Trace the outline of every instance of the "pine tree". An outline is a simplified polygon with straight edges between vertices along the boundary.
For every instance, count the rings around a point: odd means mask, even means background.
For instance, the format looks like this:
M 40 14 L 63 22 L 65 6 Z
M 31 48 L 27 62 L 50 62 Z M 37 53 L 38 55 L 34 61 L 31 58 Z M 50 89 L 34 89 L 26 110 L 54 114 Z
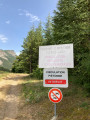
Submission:
M 87 0 L 59 0 L 58 3 L 57 10 L 55 11 L 54 12 L 55 15 L 53 19 L 54 35 L 55 44 L 73 43 L 74 45 L 74 58 L 75 68 L 72 70 L 70 71 L 74 71 L 71 73 L 74 73 L 79 78 L 79 82 L 84 85 L 87 84 L 86 87 L 89 83 L 89 78 L 90 74 L 88 73 L 89 67 L 88 67 L 90 63 L 88 60 L 89 54 L 89 49 L 90 51 L 89 44 L 89 30 L 90 26 L 89 21 L 89 14 L 90 8 L 89 1 Z M 85 80 L 85 76 L 88 76 L 87 80 Z M 90 91 L 90 86 L 89 89 Z
M 35 30 L 34 26 L 33 26 L 30 31 L 29 31 L 27 36 L 24 40 L 22 47 L 23 47 L 23 54 L 25 58 L 24 57 L 25 61 L 25 66 L 27 66 L 29 72 L 31 73 L 33 68 L 33 63 L 32 65 L 33 61 L 32 63 L 33 59 L 33 55 L 34 56 L 33 50 L 35 46 Z
M 23 47 L 23 49 L 21 53 L 17 58 L 14 64 L 13 65 L 13 69 L 12 71 L 18 72 L 22 69 L 21 68 L 23 68 L 24 72 L 30 73 L 34 72 L 32 71 L 37 68 L 38 62 L 39 48 L 39 47 L 42 43 L 43 39 L 42 33 L 42 29 L 41 22 L 40 23 L 38 26 L 39 27 L 35 29 L 34 24 L 33 26 L 28 33 L 27 37 L 24 39 L 22 47 Z M 21 64 L 21 67 L 20 66 Z
M 47 18 L 47 21 L 45 25 L 44 34 L 44 40 L 43 45 L 49 45 L 53 44 L 53 33 L 52 20 L 52 16 L 51 18 L 50 13 Z
M 75 65 L 79 64 L 79 61 L 84 57 L 83 54 L 83 53 L 88 52 L 89 35 L 89 29 L 88 25 L 89 26 L 88 14 L 89 10 L 88 12 L 89 7 L 88 9 L 89 4 L 88 1 L 84 0 L 59 0 L 57 9 L 59 9 L 53 13 L 55 13 L 55 15 L 53 19 L 54 32 L 54 36 L 55 44 L 70 43 L 74 43 L 75 59 Z

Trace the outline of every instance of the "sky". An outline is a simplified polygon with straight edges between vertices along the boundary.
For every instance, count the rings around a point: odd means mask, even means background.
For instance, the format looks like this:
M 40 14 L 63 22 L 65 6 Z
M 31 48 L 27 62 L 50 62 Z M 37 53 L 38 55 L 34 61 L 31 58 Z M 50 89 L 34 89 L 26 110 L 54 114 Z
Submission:
M 46 22 L 46 19 L 50 12 L 51 17 L 52 16 L 54 15 L 53 11 L 58 8 L 57 7 L 58 0 L 0 0 L 0 49 L 7 50 L 14 50 L 16 53 L 18 55 L 22 49 L 21 45 L 23 45 L 23 41 L 26 37 L 31 28 L 33 24 L 34 24 L 36 27 L 41 20 L 42 24 Z

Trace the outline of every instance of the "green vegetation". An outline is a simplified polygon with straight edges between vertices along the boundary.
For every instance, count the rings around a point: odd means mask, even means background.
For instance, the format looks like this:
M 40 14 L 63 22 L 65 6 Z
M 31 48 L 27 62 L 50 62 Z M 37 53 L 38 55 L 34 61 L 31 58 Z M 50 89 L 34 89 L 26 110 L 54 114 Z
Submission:
M 0 73 L 1 71 L 5 72 L 3 71 L 9 72 L 11 71 L 5 68 L 1 67 L 0 68 Z
M 89 74 L 90 68 L 90 60 L 89 50 L 90 52 L 89 43 L 89 27 L 90 29 L 89 22 L 89 1 L 83 0 L 59 0 L 57 9 L 59 10 L 55 11 L 54 10 L 55 15 L 53 19 L 54 37 L 55 42 L 56 40 L 56 44 L 73 43 L 74 43 L 74 60 L 75 68 L 69 70 L 69 75 L 77 76 L 78 79 L 75 81 L 73 82 L 77 82 L 80 85 L 84 86 L 84 87 L 89 93 L 90 89 L 90 72 Z
M 43 100 L 49 96 L 47 94 L 50 89 L 51 88 L 43 87 L 43 82 L 42 80 L 38 80 L 34 78 L 30 78 L 30 76 L 27 77 L 23 78 L 25 82 L 24 81 L 23 87 L 23 91 L 22 91 L 25 98 L 27 102 L 31 103 L 40 102 L 41 98 Z M 88 94 L 89 97 L 90 95 L 90 93 L 86 94 L 86 93 L 85 89 L 81 88 L 82 87 L 76 84 L 73 84 L 72 81 L 73 80 L 69 81 L 69 88 L 67 89 L 61 89 L 63 93 L 63 96 L 66 97 L 72 97 L 70 96 L 77 98 L 75 97 L 79 98 L 77 97 L 81 98 L 80 97 L 84 98 L 82 97 L 86 98 Z M 77 80 L 77 78 L 74 78 L 74 80 Z M 81 107 L 82 107 L 84 103 L 82 103 Z M 87 106 L 86 103 L 85 106 Z
M 27 104 L 28 102 L 31 103 L 35 103 L 40 102 L 40 100 L 47 98 L 47 95 L 49 88 L 47 88 L 43 87 L 42 82 L 42 80 L 38 80 L 33 78 L 30 78 L 30 76 L 25 77 L 23 78 L 25 82 L 24 81 L 22 92 L 24 97 L 25 97 Z
M 88 98 L 85 96 L 85 92 L 84 89 L 77 85 L 73 85 L 70 80 L 69 83 L 69 88 L 67 89 L 61 89 L 63 96 L 63 98 L 61 102 L 57 104 L 57 110 L 58 120 L 89 120 L 90 106 L 90 98 Z M 53 114 L 54 104 L 49 100 L 48 95 L 48 93 L 50 89 L 51 88 L 46 88 L 42 86 L 42 80 L 31 79 L 29 75 L 28 77 L 24 78 L 25 83 L 24 81 L 22 92 L 26 102 L 26 105 L 29 105 L 30 103 L 30 109 L 33 105 L 33 112 L 31 113 L 35 118 L 40 117 L 41 120 L 46 119 L 46 120 L 51 119 L 54 113 Z M 32 114 L 35 113 L 34 115 Z M 38 112 L 35 112 L 36 111 Z
M 54 18 L 50 17 L 50 14 L 47 18 L 47 21 L 43 29 L 40 21 L 39 26 L 36 28 L 33 26 L 28 33 L 27 37 L 24 39 L 23 46 L 22 44 L 23 49 L 21 53 L 17 58 L 15 63 L 13 65 L 12 71 L 15 72 L 24 72 L 31 73 L 33 77 L 37 77 L 37 79 L 41 79 L 42 77 L 42 69 L 40 69 L 38 68 L 39 46 L 48 45 L 64 44 L 73 43 L 74 45 L 74 60 L 75 68 L 73 69 L 69 69 L 69 77 L 73 77 L 72 82 L 74 84 L 78 84 L 78 85 L 83 87 L 89 94 L 90 90 L 90 72 L 89 74 L 90 68 L 90 57 L 89 53 L 90 49 L 89 44 L 89 30 L 90 26 L 89 21 L 89 1 L 87 0 L 59 0 L 58 2 L 57 9 L 58 10 L 54 11 Z M 76 78 L 77 75 L 77 79 L 73 79 Z
M 22 85 L 24 86 L 23 92 L 24 92 L 25 99 L 26 97 L 26 102 L 33 103 L 35 103 L 40 102 L 40 101 L 45 99 L 46 98 L 47 98 L 48 89 L 42 86 L 43 85 L 39 86 L 41 85 L 37 85 L 37 83 L 33 85 L 31 85 L 29 86 L 30 88 L 31 89 L 27 88 L 28 84 L 27 86 L 28 82 L 27 84 Z M 32 84 L 32 83 L 31 82 L 31 84 Z M 39 82 L 39 84 L 40 84 L 40 83 Z

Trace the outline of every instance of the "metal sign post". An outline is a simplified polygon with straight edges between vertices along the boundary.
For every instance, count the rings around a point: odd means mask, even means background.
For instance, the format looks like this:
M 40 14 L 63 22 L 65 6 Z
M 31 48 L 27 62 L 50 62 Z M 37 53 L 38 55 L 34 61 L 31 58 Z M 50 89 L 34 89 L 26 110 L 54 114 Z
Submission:
M 56 118 L 56 103 L 54 103 L 54 115 Z
M 54 116 L 52 120 L 56 120 L 57 116 L 56 111 L 56 103 L 60 102 L 61 101 L 63 96 L 61 91 L 59 91 L 61 90 L 57 88 L 54 88 L 50 89 L 50 90 L 48 94 L 50 101 L 52 101 L 54 104 Z

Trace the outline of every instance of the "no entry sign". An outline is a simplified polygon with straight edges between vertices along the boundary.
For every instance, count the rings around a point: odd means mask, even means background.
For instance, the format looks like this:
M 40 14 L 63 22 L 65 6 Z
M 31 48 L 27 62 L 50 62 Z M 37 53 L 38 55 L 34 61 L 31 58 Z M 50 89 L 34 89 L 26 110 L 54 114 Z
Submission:
M 44 72 L 43 79 L 43 86 L 46 87 L 56 87 L 67 88 L 68 86 L 68 70 L 67 69 L 53 68 L 47 68 L 49 69 L 44 69 L 44 70 L 43 74 Z
M 61 101 L 62 99 L 62 92 L 59 90 L 61 89 L 53 88 L 49 91 L 48 95 L 50 100 L 51 101 L 55 103 L 57 103 Z

